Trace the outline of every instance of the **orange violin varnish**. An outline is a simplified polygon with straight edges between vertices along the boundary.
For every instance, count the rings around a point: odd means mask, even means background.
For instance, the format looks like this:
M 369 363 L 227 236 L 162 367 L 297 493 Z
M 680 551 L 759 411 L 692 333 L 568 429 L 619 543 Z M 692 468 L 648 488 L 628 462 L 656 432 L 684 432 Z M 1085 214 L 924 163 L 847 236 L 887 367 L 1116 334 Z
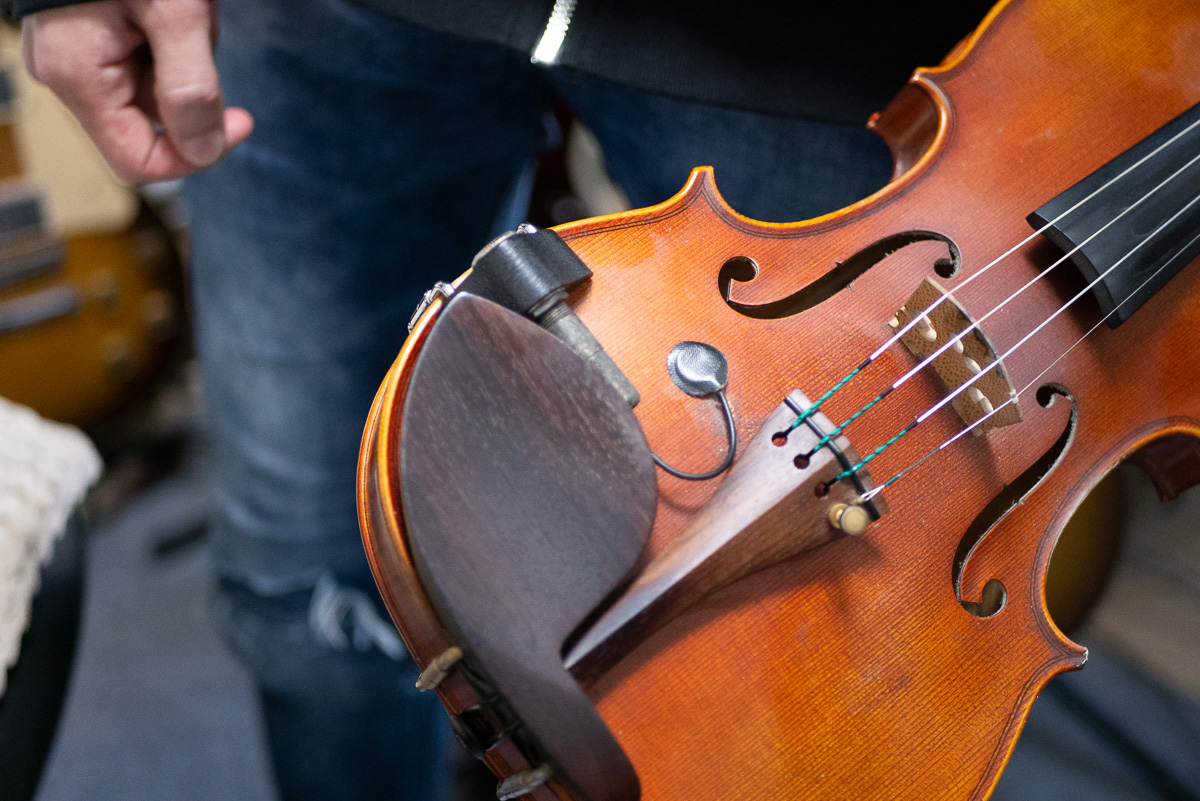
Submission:
M 1038 692 L 1054 674 L 1084 665 L 1087 652 L 1056 629 L 1045 608 L 1044 579 L 1055 541 L 1074 509 L 1113 466 L 1135 453 L 1167 493 L 1200 479 L 1200 379 L 1192 368 L 1200 356 L 1200 269 L 1191 263 L 1118 329 L 1102 325 L 1072 349 L 1102 318 L 1094 300 L 1086 296 L 1004 359 L 1015 386 L 1045 388 L 1020 395 L 1022 422 L 958 440 L 882 492 L 889 511 L 858 537 L 844 537 L 723 587 L 654 633 L 586 689 L 635 768 L 647 801 L 765 799 L 981 799 L 994 787 Z M 728 396 L 744 443 L 793 389 L 817 399 L 892 335 L 888 324 L 925 278 L 934 277 L 978 320 L 1062 255 L 1025 223 L 1025 217 L 1200 101 L 1200 6 L 1187 0 L 1132 4 L 1117 0 L 1014 0 L 1000 4 L 942 66 L 918 71 L 894 103 L 870 122 L 896 155 L 897 177 L 880 192 L 841 211 L 802 223 L 766 224 L 743 218 L 721 200 L 712 171 L 701 167 L 678 195 L 659 206 L 565 225 L 557 230 L 595 274 L 571 300 L 573 308 L 642 395 L 634 411 L 654 452 L 674 467 L 699 473 L 718 461 L 726 439 L 719 404 L 680 393 L 664 369 L 670 348 L 685 339 L 710 343 L 729 358 Z M 440 305 L 436 303 L 418 324 L 380 391 L 365 435 L 360 470 L 360 511 L 369 557 L 398 627 L 422 667 L 452 644 L 421 588 L 406 547 L 397 453 L 407 381 Z M 889 255 L 827 298 L 789 315 L 757 320 L 729 303 L 757 306 L 793 295 L 872 244 L 907 230 L 937 233 Z M 947 394 L 935 374 L 926 370 L 844 430 L 858 454 L 870 453 Z M 1062 307 L 1083 285 L 1065 264 L 1060 276 L 1036 282 L 981 327 L 999 350 L 1006 350 Z M 658 472 L 659 505 L 648 553 L 651 558 L 678 536 L 721 481 L 686 482 Z M 834 423 L 845 420 L 918 362 L 899 342 L 821 407 Z M 947 406 L 867 466 L 878 485 L 962 430 L 962 421 Z M 501 777 L 529 767 L 513 748 L 503 745 L 486 756 Z M 452 711 L 472 703 L 471 688 L 452 676 L 438 690 Z M 752 262 L 758 274 L 735 273 L 724 298 L 717 284 L 723 266 L 735 257 Z M 1000 611 L 975 607 L 992 579 L 1005 588 Z M 947 239 L 960 251 L 961 270 L 946 278 L 934 266 L 947 256 Z M 553 782 L 534 791 L 539 800 L 567 796 Z M 966 279 L 1028 239 L 977 281 Z M 1009 484 L 1026 493 L 998 503 Z

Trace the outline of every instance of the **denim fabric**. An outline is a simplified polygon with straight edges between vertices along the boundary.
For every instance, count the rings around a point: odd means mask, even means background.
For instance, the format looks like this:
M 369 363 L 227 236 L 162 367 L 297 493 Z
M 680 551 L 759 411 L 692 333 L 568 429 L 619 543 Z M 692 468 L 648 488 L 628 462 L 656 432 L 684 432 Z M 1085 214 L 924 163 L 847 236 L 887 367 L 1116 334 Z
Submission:
M 275 767 L 276 781 L 284 801 L 432 801 L 446 797 L 452 768 L 451 742 L 446 717 L 435 697 L 415 690 L 416 672 L 384 612 L 362 610 L 378 596 L 374 589 L 341 586 L 325 575 L 314 591 L 298 591 L 265 598 L 237 582 L 221 582 L 216 608 L 218 621 L 235 652 L 242 657 L 257 680 L 270 753 Z M 346 613 L 321 622 L 322 612 L 335 611 L 339 605 Z
M 222 37 L 218 58 L 226 100 L 255 114 L 255 134 L 217 165 L 189 180 L 194 262 L 193 286 L 199 354 L 216 431 L 217 485 L 220 514 L 215 538 L 217 570 L 268 594 L 309 586 L 326 570 L 341 576 L 365 576 L 354 508 L 354 465 L 364 423 L 375 389 L 406 335 L 406 322 L 423 289 L 462 270 L 489 235 L 492 215 L 522 164 L 540 148 L 545 136 L 540 117 L 547 88 L 512 78 L 528 67 L 506 52 L 472 47 L 333 1 L 222 3 Z
M 445 724 L 433 698 L 412 698 L 413 666 L 397 664 L 378 648 L 359 650 L 309 622 L 317 582 L 373 593 L 355 515 L 355 464 L 362 428 L 375 390 L 404 339 L 409 314 L 425 288 L 460 274 L 488 238 L 521 170 L 547 141 L 543 117 L 554 91 L 565 97 L 604 146 L 610 171 L 637 206 L 660 202 L 680 189 L 693 165 L 714 164 L 719 186 L 735 209 L 771 221 L 797 219 L 836 209 L 885 183 L 891 162 L 883 143 L 862 129 L 714 108 L 654 97 L 531 65 L 526 56 L 418 29 L 336 0 L 259 0 L 224 3 L 218 60 L 227 104 L 245 106 L 256 118 L 256 132 L 221 162 L 186 183 L 192 214 L 194 303 L 197 343 L 216 439 L 214 562 L 223 589 L 219 606 L 226 635 L 258 675 L 284 798 L 438 798 Z
M 732 110 L 647 95 L 570 73 L 557 72 L 551 76 L 556 90 L 567 99 L 577 117 L 593 131 L 602 147 L 609 174 L 624 190 L 635 208 L 663 202 L 681 189 L 694 166 L 712 165 L 718 190 L 735 210 L 754 219 L 776 222 L 801 220 L 839 209 L 870 194 L 888 181 L 892 167 L 891 155 L 882 140 L 862 126 L 848 126 Z

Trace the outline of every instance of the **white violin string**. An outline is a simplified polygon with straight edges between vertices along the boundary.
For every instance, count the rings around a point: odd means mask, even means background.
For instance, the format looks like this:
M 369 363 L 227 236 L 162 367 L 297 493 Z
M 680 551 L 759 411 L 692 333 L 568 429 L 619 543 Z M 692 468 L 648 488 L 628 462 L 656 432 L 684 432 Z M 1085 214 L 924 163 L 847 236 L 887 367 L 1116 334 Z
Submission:
M 1112 265 L 1071 299 L 1004 353 L 950 393 L 944 398 L 921 414 L 911 423 L 852 467 L 838 476 L 840 478 L 853 473 L 870 462 L 897 441 L 969 388 L 977 381 L 989 372 L 991 368 L 1005 359 L 1080 298 L 1118 266 L 1135 253 L 1190 208 L 1200 201 L 1200 194 L 1160 225 L 1120 259 Z
M 1070 207 L 977 271 L 965 278 L 954 290 L 959 291 L 1072 213 L 1171 145 L 1200 125 L 1200 119 L 1197 119 Z M 843 386 L 880 357 L 933 310 L 947 299 L 944 294 L 898 329 L 866 359 L 840 380 L 815 402 L 792 424 L 791 428 L 798 426 Z
M 882 453 L 889 447 L 976 382 L 994 366 L 1019 348 L 1046 325 L 1069 307 L 1109 273 L 1136 252 L 1192 206 L 1200 201 L 1199 195 L 1160 225 L 1119 260 L 1028 334 L 1023 337 L 1019 342 L 974 376 L 937 403 L 918 416 L 915 420 L 849 469 L 838 475 L 837 479 L 849 476 L 860 469 Z M 1009 398 L 1002 406 L 1012 402 Z
M 1014 345 L 979 372 L 917 418 L 918 422 L 923 421 L 943 407 L 985 375 L 990 368 L 1001 362 L 1013 353 L 1078 300 L 1084 296 L 1114 270 L 1149 242 L 1162 231 L 1200 201 L 1199 194 L 1157 227 L 1127 253 L 1100 274 L 1068 301 L 1023 337 Z
M 1090 242 L 1173 180 L 1200 160 L 1199 153 L 1181 167 L 1103 226 L 1083 240 L 1005 299 L 999 304 L 945 343 L 930 355 L 909 370 L 892 384 L 893 389 L 899 388 L 922 369 L 985 321 L 1005 307 L 1030 287 L 1039 282 L 1055 268 L 1068 260 Z
M 1183 253 L 1200 241 L 1200 233 L 1189 241 L 1177 254 L 1166 261 L 1158 268 L 1130 294 L 1107 313 L 1094 325 L 1027 384 L 1011 398 L 930 451 L 911 465 L 861 496 L 863 502 L 870 500 L 937 453 L 947 448 L 1006 407 L 1012 404 L 1030 389 L 1039 384 L 1049 371 L 1100 327 L 1123 305 L 1138 294 L 1143 289 L 1160 273 Z
M 1043 279 L 1054 269 L 1066 261 L 1074 254 L 1185 171 L 1200 161 L 1199 153 L 1152 189 L 1027 282 L 995 307 L 948 340 L 931 354 L 921 360 L 887 388 L 826 434 L 809 450 L 809 456 L 840 434 L 861 416 L 882 401 L 891 393 L 902 386 L 942 354 L 1032 286 Z M 882 447 L 887 446 L 912 429 L 911 425 Z M 987 369 L 982 369 L 964 388 L 986 373 Z M 923 313 L 909 322 L 910 326 L 923 317 Z M 792 428 L 806 418 L 801 415 Z M 1132 251 L 1123 257 L 1122 261 L 1132 255 Z M 928 308 L 936 306 L 936 302 Z

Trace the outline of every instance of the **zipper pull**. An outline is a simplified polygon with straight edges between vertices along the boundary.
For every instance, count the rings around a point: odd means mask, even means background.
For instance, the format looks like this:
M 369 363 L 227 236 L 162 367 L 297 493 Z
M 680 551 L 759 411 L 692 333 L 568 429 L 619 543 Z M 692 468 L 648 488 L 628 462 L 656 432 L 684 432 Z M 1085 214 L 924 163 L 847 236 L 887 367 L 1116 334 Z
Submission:
M 563 44 L 575 10 L 576 0 L 556 0 L 543 32 L 531 55 L 531 62 L 535 64 L 553 65 L 557 63 Z

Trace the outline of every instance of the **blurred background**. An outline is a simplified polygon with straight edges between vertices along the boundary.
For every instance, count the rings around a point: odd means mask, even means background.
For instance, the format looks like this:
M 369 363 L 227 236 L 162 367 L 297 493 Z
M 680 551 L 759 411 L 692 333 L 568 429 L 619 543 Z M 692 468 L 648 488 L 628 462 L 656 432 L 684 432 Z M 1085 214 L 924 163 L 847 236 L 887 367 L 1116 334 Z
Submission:
M 21 72 L 15 33 L 8 31 L 0 51 L 4 78 L 0 83 L 0 394 L 49 418 L 83 427 L 96 444 L 107 468 L 45 569 L 30 626 L 0 705 L 0 771 L 21 771 L 41 801 L 204 799 L 275 799 L 255 694 L 243 669 L 226 651 L 210 620 L 205 531 L 210 502 L 204 478 L 208 455 L 203 398 L 188 342 L 186 292 L 187 216 L 173 184 L 133 191 L 114 180 L 68 114 Z M 995 795 L 999 799 L 1200 799 L 1200 493 L 1161 501 L 1147 476 L 1127 465 L 1103 481 L 1077 516 L 1055 552 L 1047 593 L 1054 618 L 1091 653 L 1086 670 L 1055 679 L 1042 694 Z M 545 226 L 625 208 L 624 196 L 607 178 L 595 139 L 561 110 L 549 123 L 561 136 L 532 170 L 530 221 Z M 457 795 L 460 800 L 492 798 L 494 782 L 464 759 Z M 2 773 L 0 796 L 11 798 L 17 786 Z M 40 751 L 26 733 L 46 732 Z

